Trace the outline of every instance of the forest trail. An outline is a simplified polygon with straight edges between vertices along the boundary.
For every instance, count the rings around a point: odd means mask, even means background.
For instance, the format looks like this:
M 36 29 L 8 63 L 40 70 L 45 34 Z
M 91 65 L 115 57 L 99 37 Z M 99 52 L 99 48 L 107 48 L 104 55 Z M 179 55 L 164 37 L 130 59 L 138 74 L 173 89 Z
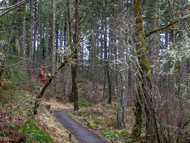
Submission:
M 84 127 L 76 121 L 71 118 L 71 117 L 66 113 L 72 109 L 67 109 L 63 110 L 53 111 L 53 114 L 57 119 L 63 126 L 65 128 L 73 135 L 74 135 L 77 140 L 81 143 L 107 143 L 107 141 L 105 141 L 105 140 L 101 138 L 97 135 L 90 131 L 86 128 Z

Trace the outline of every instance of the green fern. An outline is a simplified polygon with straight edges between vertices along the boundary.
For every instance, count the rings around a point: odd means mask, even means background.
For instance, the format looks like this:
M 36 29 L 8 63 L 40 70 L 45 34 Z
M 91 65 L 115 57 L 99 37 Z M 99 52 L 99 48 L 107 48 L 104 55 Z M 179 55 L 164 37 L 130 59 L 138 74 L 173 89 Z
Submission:
M 119 137 L 120 138 L 125 135 L 127 135 L 125 136 L 129 135 L 128 131 L 127 133 L 125 129 L 123 129 L 118 133 L 117 134 L 116 130 L 112 130 L 112 126 L 110 129 L 111 130 L 107 130 L 102 133 L 104 135 L 111 138 L 115 138 L 117 141 Z
M 22 124 L 20 131 L 21 129 L 21 131 L 24 135 L 27 141 L 27 143 L 39 142 L 42 143 L 54 143 L 50 136 L 43 130 L 42 130 L 31 120 L 26 121 L 23 125 Z
M 112 130 L 112 126 L 110 129 L 111 130 L 107 130 L 102 133 L 104 135 L 107 137 L 114 138 L 117 140 L 118 138 L 119 137 L 117 132 L 115 131 L 117 130 Z

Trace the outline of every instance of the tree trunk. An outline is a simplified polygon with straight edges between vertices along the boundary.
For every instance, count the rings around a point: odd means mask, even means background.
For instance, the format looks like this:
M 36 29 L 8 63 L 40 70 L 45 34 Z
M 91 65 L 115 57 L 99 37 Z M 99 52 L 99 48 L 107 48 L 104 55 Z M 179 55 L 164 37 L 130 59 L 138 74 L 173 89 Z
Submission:
M 30 37 L 28 51 L 28 55 L 30 59 L 29 70 L 29 79 L 32 80 L 32 61 L 31 63 L 32 59 L 32 50 L 33 52 L 32 45 L 33 40 L 32 42 L 33 36 L 33 28 L 31 28 L 29 32 L 30 33 Z M 31 13 L 30 16 L 32 17 L 33 16 L 33 0 L 31 0 L 30 3 L 30 9 Z M 34 26 L 33 25 L 33 18 L 32 18 L 30 20 L 30 27 Z
M 46 46 L 45 51 L 46 55 L 45 53 L 45 60 L 47 64 L 49 61 L 49 46 L 50 48 L 49 43 L 49 26 L 50 28 L 49 19 L 50 21 L 49 16 L 50 2 L 50 0 L 48 0 L 48 7 L 47 5 L 48 9 L 47 17 L 46 26 Z
M 151 74 L 149 70 L 149 62 L 147 58 L 144 37 L 145 34 L 143 29 L 142 12 L 143 12 L 141 2 L 142 4 L 142 0 L 134 0 L 134 12 L 136 19 L 136 29 L 135 27 L 136 33 L 135 31 L 136 39 L 136 51 L 138 51 L 137 54 L 140 65 L 139 74 L 137 84 L 139 84 L 138 93 L 138 98 L 142 101 L 138 101 L 139 103 L 140 104 L 136 104 L 136 115 L 139 115 L 139 113 L 138 112 L 142 110 L 138 109 L 143 107 L 138 105 L 141 104 L 142 104 L 144 99 L 145 108 L 146 120 L 146 128 L 147 134 L 152 134 L 151 123 L 151 110 L 152 112 L 151 101 L 152 97 L 151 92 L 152 87 L 151 78 Z M 137 124 L 139 129 L 141 126 L 141 123 L 136 122 L 133 130 L 134 136 L 139 136 L 140 134 L 140 129 L 138 130 L 139 132 L 135 133 L 136 126 Z M 138 118 L 137 116 L 135 117 Z M 142 88 L 142 92 L 141 90 Z
M 74 101 L 74 111 L 78 110 L 79 109 L 78 104 L 78 88 L 76 76 L 77 74 L 77 63 L 78 55 L 77 57 L 78 51 L 77 49 L 74 53 L 74 60 L 76 60 L 72 65 L 72 83 L 73 81 L 72 89 L 72 93 Z M 79 9 L 79 4 L 78 0 L 75 0 L 75 27 L 74 42 L 74 47 L 76 47 L 76 49 L 79 45 L 79 12 L 78 7 Z
M 51 73 L 53 73 L 53 71 L 54 71 L 56 67 L 55 54 L 55 2 L 56 1 L 52 0 L 52 15 L 51 30 L 51 37 L 50 35 L 51 39 L 50 47 L 51 51 Z M 54 82 L 53 80 L 51 88 L 53 91 L 56 91 L 56 83 L 54 78 Z
M 73 102 L 73 98 L 71 92 L 72 81 L 71 78 L 72 74 L 71 76 L 71 64 L 70 62 L 66 68 L 65 66 L 65 74 L 64 89 L 64 94 L 65 96 L 69 96 L 69 101 L 72 102 Z M 70 0 L 67 0 L 67 19 L 66 17 L 67 24 L 66 24 L 67 26 L 66 31 L 67 29 L 66 33 L 67 31 L 67 43 L 66 41 L 67 45 L 69 51 L 69 46 L 71 46 L 71 21 L 72 23 L 71 14 L 71 9 L 70 11 L 71 7 Z M 70 47 L 70 51 L 72 50 Z
M 42 63 L 42 20 L 41 18 L 39 25 L 39 29 L 40 43 L 37 50 L 37 61 L 40 63 Z M 39 10 L 40 8 L 39 12 L 41 15 L 42 11 L 42 0 L 39 0 Z
M 125 77 L 126 71 L 125 66 L 126 60 L 124 55 L 125 49 L 125 47 L 123 43 L 125 42 L 124 39 L 124 32 L 123 28 L 124 22 L 123 23 L 124 9 L 124 2 L 123 0 L 119 0 L 118 2 L 119 8 L 119 16 L 121 21 L 121 25 L 119 31 L 119 48 L 118 46 L 119 54 L 119 58 L 120 64 L 118 66 L 119 70 L 118 74 L 119 74 L 118 78 L 119 83 L 118 88 L 118 97 L 117 95 L 118 101 L 118 105 L 116 121 L 116 126 L 120 128 L 125 128 L 125 114 L 126 100 L 125 101 L 126 94 L 125 96 L 126 75 Z

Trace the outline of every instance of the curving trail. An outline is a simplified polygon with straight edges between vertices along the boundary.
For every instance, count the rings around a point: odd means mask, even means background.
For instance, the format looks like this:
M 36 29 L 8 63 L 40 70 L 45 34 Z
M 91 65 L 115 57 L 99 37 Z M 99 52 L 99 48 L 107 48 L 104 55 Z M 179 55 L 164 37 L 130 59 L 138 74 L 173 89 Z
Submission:
M 53 114 L 57 119 L 63 126 L 65 128 L 73 135 L 74 135 L 77 140 L 81 143 L 107 143 L 107 141 L 105 141 L 105 140 L 101 138 L 97 135 L 90 131 L 86 128 L 84 127 L 76 121 L 71 118 L 67 113 L 67 112 L 71 110 L 67 109 L 65 110 L 53 111 Z

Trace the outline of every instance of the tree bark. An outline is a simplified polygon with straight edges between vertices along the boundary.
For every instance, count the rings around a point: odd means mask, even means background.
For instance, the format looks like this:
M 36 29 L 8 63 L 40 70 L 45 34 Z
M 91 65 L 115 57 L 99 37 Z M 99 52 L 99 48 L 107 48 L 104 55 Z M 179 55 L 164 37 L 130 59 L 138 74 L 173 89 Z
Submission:
M 56 68 L 55 53 L 55 12 L 56 14 L 55 9 L 55 2 L 56 1 L 52 0 L 52 15 L 51 30 L 51 36 L 50 34 L 51 39 L 50 37 L 51 41 L 50 45 L 51 51 L 51 73 L 53 73 L 53 72 Z M 52 84 L 51 89 L 54 91 L 56 91 L 56 85 L 55 78 Z
M 73 102 L 73 98 L 71 94 L 72 79 L 71 75 L 72 77 L 71 72 L 71 64 L 70 62 L 66 68 L 65 66 L 65 79 L 64 83 L 65 81 L 64 88 L 64 94 L 65 96 L 69 96 L 69 101 L 72 102 Z M 67 27 L 67 37 L 66 35 L 67 39 L 67 47 L 69 47 L 69 46 L 71 47 L 71 34 L 72 34 L 71 29 L 72 16 L 71 15 L 71 6 L 70 2 L 72 2 L 71 0 L 67 0 L 67 19 L 66 17 L 67 25 L 66 23 Z M 70 52 L 72 49 L 70 48 Z
M 72 93 L 74 101 L 74 111 L 79 110 L 78 103 L 78 88 L 76 76 L 77 74 L 77 64 L 78 54 L 78 50 L 75 50 L 74 55 L 75 62 L 72 65 L 72 83 L 73 81 L 72 89 Z M 74 42 L 74 46 L 77 48 L 79 45 L 79 0 L 75 0 L 75 27 Z
M 124 44 L 122 43 L 126 42 L 124 40 L 124 32 L 123 28 L 124 22 L 123 23 L 124 9 L 124 2 L 123 0 L 119 0 L 118 2 L 119 8 L 119 15 L 121 22 L 121 28 L 119 30 L 119 45 L 118 49 L 119 51 L 119 58 L 120 64 L 118 66 L 119 71 L 118 74 L 119 74 L 118 77 L 119 84 L 118 85 L 118 97 L 117 95 L 118 103 L 117 113 L 116 122 L 116 126 L 120 128 L 125 128 L 125 113 L 126 103 L 125 96 L 126 98 L 125 91 L 126 90 L 125 87 L 126 82 L 125 73 L 126 69 L 125 65 L 126 61 L 124 54 L 125 50 Z
M 139 84 L 138 93 L 138 98 L 142 101 L 137 101 L 140 103 L 136 104 L 136 115 L 140 115 L 137 113 L 140 111 L 142 111 L 138 109 L 143 107 L 142 106 L 138 106 L 143 103 L 143 97 L 144 99 L 145 108 L 146 118 L 146 128 L 147 134 L 151 134 L 152 133 L 151 124 L 151 108 L 152 110 L 151 104 L 151 100 L 152 96 L 150 93 L 152 92 L 150 92 L 152 88 L 151 79 L 151 74 L 149 70 L 149 62 L 146 55 L 146 50 L 144 38 L 144 34 L 142 16 L 142 4 L 141 6 L 142 0 L 134 0 L 134 12 L 136 19 L 136 29 L 135 27 L 136 45 L 137 57 L 140 64 L 139 75 L 138 79 L 137 84 Z M 140 131 L 141 129 L 138 130 L 139 132 L 135 133 L 136 126 L 137 124 L 139 129 L 140 128 L 142 123 L 136 122 L 133 130 L 134 136 L 138 136 L 140 135 Z M 138 118 L 138 116 L 135 117 Z M 142 92 L 141 90 L 142 88 Z

